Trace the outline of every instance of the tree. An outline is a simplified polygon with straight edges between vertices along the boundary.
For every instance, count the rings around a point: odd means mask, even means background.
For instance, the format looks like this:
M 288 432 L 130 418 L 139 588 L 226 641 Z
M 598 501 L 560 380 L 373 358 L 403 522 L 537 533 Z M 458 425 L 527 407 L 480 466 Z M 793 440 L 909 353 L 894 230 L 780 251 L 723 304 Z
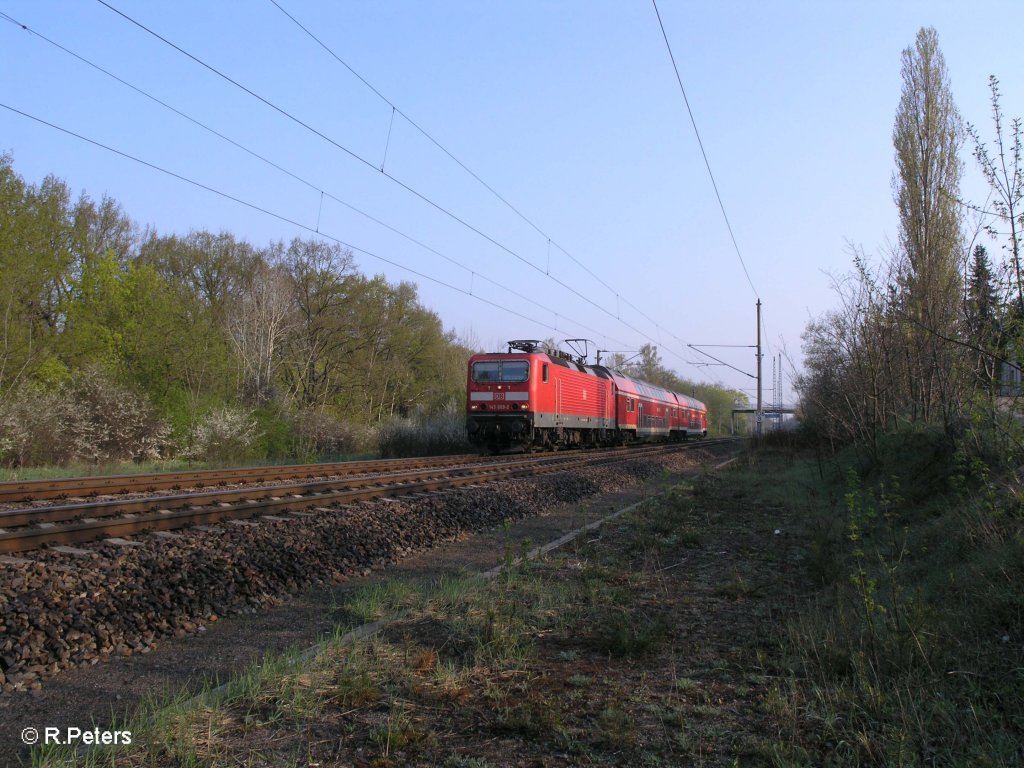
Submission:
M 295 319 L 288 340 L 282 370 L 288 393 L 300 409 L 322 410 L 338 392 L 345 362 L 351 353 L 366 342 L 351 332 L 356 324 L 352 318 L 359 309 L 351 298 L 351 279 L 354 271 L 352 253 L 339 246 L 315 240 L 305 241 L 296 238 L 288 247 L 285 257 L 292 285 L 293 310 Z
M 0 155 L 0 402 L 4 393 L 12 389 L 22 377 L 35 356 L 37 344 L 26 314 L 26 303 L 35 291 L 31 265 L 21 258 L 20 247 L 26 236 L 24 232 L 28 222 L 25 213 L 26 184 L 13 170 L 10 155 Z
M 140 387 L 153 397 L 162 397 L 177 376 L 176 365 L 178 351 L 189 346 L 183 340 L 192 340 L 192 329 L 180 320 L 171 286 L 150 266 L 132 260 L 126 267 L 119 266 L 117 255 L 112 250 L 85 267 L 80 277 L 72 284 L 73 292 L 67 302 L 66 321 L 59 344 L 63 357 L 72 369 L 84 370 L 94 366 L 113 373 L 122 380 Z
M 974 249 L 968 273 L 964 312 L 967 341 L 974 351 L 972 373 L 975 384 L 988 395 L 986 405 L 994 408 L 993 399 L 997 392 L 1001 362 L 1004 355 L 1004 335 L 1000 327 L 1003 315 L 986 249 L 981 244 Z
M 982 349 L 992 349 L 995 344 L 998 327 L 1000 303 L 997 293 L 990 261 L 984 245 L 977 245 L 974 250 L 968 272 L 965 311 L 966 330 L 969 341 Z
M 10 155 L 0 155 L 0 397 L 20 380 L 30 376 L 50 359 L 54 341 L 63 329 L 74 254 L 71 221 L 70 193 L 64 182 L 49 176 L 38 186 L 27 184 L 14 172 Z
M 948 419 L 955 396 L 947 345 L 942 339 L 955 335 L 960 289 L 959 257 L 962 247 L 961 218 L 957 200 L 962 169 L 958 153 L 964 130 L 950 90 L 949 78 L 934 28 L 921 28 L 914 46 L 904 50 L 902 70 L 903 88 L 893 131 L 896 165 L 893 183 L 899 216 L 900 278 L 900 303 L 907 320 L 907 352 L 911 370 L 909 378 L 911 417 L 929 419 L 937 405 Z
M 90 417 L 84 433 L 69 427 L 88 401 L 95 413 L 117 416 L 118 402 L 136 412 L 128 392 L 150 406 L 160 441 L 168 424 L 179 442 L 227 412 L 238 413 L 239 400 L 258 407 L 251 415 L 262 431 L 260 450 L 287 450 L 290 445 L 338 448 L 361 434 L 344 422 L 366 427 L 396 414 L 428 414 L 464 399 L 467 348 L 444 330 L 440 317 L 420 304 L 413 283 L 390 284 L 382 277 L 367 278 L 355 271 L 351 253 L 338 246 L 300 239 L 259 249 L 227 232 L 194 231 L 182 237 L 143 233 L 109 196 L 97 202 L 83 194 L 74 200 L 67 184 L 51 175 L 35 186 L 16 175 L 10 155 L 0 154 L 0 459 L 26 462 L 101 455 L 90 447 L 126 434 Z M 89 390 L 73 388 L 82 381 L 91 381 Z M 237 422 L 249 430 L 250 417 Z
M 261 260 L 251 274 L 227 319 L 228 332 L 244 368 L 243 391 L 249 401 L 257 405 L 269 400 L 275 395 L 275 376 L 280 357 L 280 346 L 293 325 L 293 286 L 285 265 Z
M 142 246 L 140 256 L 142 261 L 153 266 L 166 280 L 184 289 L 210 311 L 217 322 L 224 323 L 226 309 L 240 293 L 254 266 L 260 259 L 252 245 L 225 232 L 217 234 L 201 230 L 190 232 L 185 238 L 153 236 Z
M 105 194 L 98 205 L 84 193 L 77 202 L 71 214 L 72 219 L 74 251 L 80 265 L 72 271 L 77 276 L 83 266 L 93 259 L 111 252 L 122 266 L 126 265 L 135 254 L 138 238 L 137 226 L 116 201 Z
M 974 145 L 974 155 L 994 195 L 991 206 L 1001 225 L 1008 227 L 1007 237 L 1008 241 L 1004 247 L 1009 257 L 1009 265 L 1018 313 L 1024 312 L 1024 286 L 1021 273 L 1020 250 L 1021 231 L 1024 226 L 1024 205 L 1024 169 L 1022 165 L 1022 123 L 1020 118 L 1015 118 L 1011 123 L 1009 135 L 1004 135 L 1004 118 L 1000 105 L 1000 97 L 997 79 L 992 75 L 989 80 L 995 137 L 996 151 L 993 155 L 982 141 L 976 127 L 968 125 L 967 130 Z M 991 225 L 986 228 L 991 236 L 997 237 L 998 229 Z

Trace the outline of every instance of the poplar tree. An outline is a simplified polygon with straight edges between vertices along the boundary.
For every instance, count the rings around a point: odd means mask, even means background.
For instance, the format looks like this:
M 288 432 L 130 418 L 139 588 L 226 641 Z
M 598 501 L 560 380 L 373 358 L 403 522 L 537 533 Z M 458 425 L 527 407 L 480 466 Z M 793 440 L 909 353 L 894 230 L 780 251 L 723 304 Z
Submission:
M 945 340 L 954 336 L 962 287 L 959 264 L 962 247 L 961 216 L 957 201 L 962 168 L 958 152 L 964 135 L 961 119 L 952 97 L 947 69 L 934 28 L 921 28 L 913 45 L 902 52 L 903 87 L 893 132 L 896 166 L 893 183 L 899 218 L 899 244 L 902 267 L 900 277 L 900 308 L 907 326 L 906 373 L 911 418 L 931 419 L 937 405 L 948 419 L 955 396 L 951 352 Z

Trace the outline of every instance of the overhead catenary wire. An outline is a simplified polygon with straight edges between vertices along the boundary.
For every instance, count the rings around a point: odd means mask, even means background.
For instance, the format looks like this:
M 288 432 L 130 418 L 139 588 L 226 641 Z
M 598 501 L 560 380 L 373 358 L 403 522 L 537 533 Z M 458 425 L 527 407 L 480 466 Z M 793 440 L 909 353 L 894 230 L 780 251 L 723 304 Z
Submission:
M 498 288 L 547 312 L 556 313 L 547 307 L 533 299 L 469 267 L 450 256 L 432 247 L 333 194 L 217 130 L 79 54 L 44 35 L 38 31 L 0 11 L 0 17 L 45 42 L 195 125 L 318 193 L 320 197 L 320 205 L 315 232 L 319 233 L 319 222 L 321 217 L 323 197 L 326 197 L 414 244 Z M 576 320 L 566 317 L 578 327 L 601 336 L 607 335 Z
M 400 108 L 343 59 L 329 46 L 275 0 L 268 0 L 319 46 L 389 106 L 411 126 L 493 195 L 497 199 L 551 244 L 564 253 L 607 289 L 615 293 L 615 289 L 603 280 L 551 238 L 546 232 L 468 166 L 424 128 Z
M 740 369 L 698 348 L 698 346 L 690 345 L 691 348 L 696 352 L 715 361 L 715 364 L 727 367 L 750 378 L 757 378 L 754 375 Z
M 73 131 L 1 102 L 0 107 L 18 115 L 163 174 L 293 226 L 337 243 L 343 247 L 390 265 L 441 286 L 465 295 L 527 321 L 560 333 L 568 332 L 567 330 L 523 314 L 506 306 L 480 296 L 372 251 L 355 245 L 323 231 L 318 232 L 315 228 L 252 202 L 213 187 Z M 623 342 L 612 338 L 619 344 Z
M 301 119 L 174 43 L 104 0 L 96 1 L 128 22 L 147 33 L 265 105 L 338 149 L 365 166 L 381 174 L 422 201 L 541 274 L 546 276 L 565 290 L 621 323 L 635 333 L 654 343 L 655 339 L 630 323 L 618 317 L 605 306 L 587 296 L 554 275 L 546 274 L 545 270 L 490 236 L 453 212 L 412 187 L 351 149 L 343 145 Z M 675 351 L 669 350 L 681 360 L 690 365 L 694 364 Z
M 320 221 L 322 210 L 322 198 L 326 196 L 408 240 L 430 251 L 469 272 L 472 278 L 478 275 L 484 280 L 548 312 L 554 312 L 538 302 L 499 283 L 455 260 L 361 210 L 292 172 L 264 156 L 259 154 L 154 96 L 59 44 L 7 15 L 0 12 L 0 17 L 39 38 L 117 81 L 147 98 L 148 98 L 225 141 L 305 185 L 318 192 L 320 199 L 320 206 L 318 210 L 316 227 L 307 227 L 310 231 L 318 232 L 320 228 Z M 620 343 L 624 343 L 605 333 L 570 318 L 565 318 L 578 327 Z M 624 325 L 643 335 L 640 331 L 622 320 Z M 694 365 L 693 361 L 682 358 L 685 363 Z M 422 274 L 412 270 L 408 270 L 416 274 Z M 564 283 L 555 280 L 565 287 Z M 365 249 L 357 249 L 365 252 Z M 404 268 L 401 264 L 398 268 Z
M 752 279 L 741 251 L 727 212 L 695 119 L 667 33 L 656 0 L 652 1 L 659 25 L 694 132 L 728 232 L 736 254 L 748 283 L 755 297 L 760 301 L 760 295 Z M 773 349 L 764 322 L 762 307 L 762 327 L 765 327 L 765 343 L 771 353 Z
M 457 165 L 546 240 L 548 247 L 548 264 L 545 270 L 545 275 L 550 276 L 550 247 L 554 246 L 607 290 L 649 322 L 659 331 L 665 331 L 683 347 L 687 346 L 678 336 L 663 327 L 641 309 L 620 294 L 618 290 L 603 279 L 556 241 L 546 232 L 431 134 L 357 71 L 311 30 L 286 9 L 276 0 L 268 0 L 272 4 L 306 35 L 392 109 L 392 121 L 395 114 L 401 116 L 404 120 Z M 649 340 L 653 341 L 648 335 L 642 334 Z M 616 312 L 616 319 L 622 320 Z M 693 361 L 685 361 L 692 365 Z
M 392 108 L 393 114 L 398 114 L 410 125 L 484 187 L 500 201 L 540 234 L 546 237 L 540 228 L 513 205 L 416 122 L 351 66 L 294 16 L 286 10 L 275 0 L 269 0 L 274 6 L 339 63 L 383 101 Z
M 705 149 L 682 80 L 681 76 L 656 0 L 652 0 L 659 24 L 693 129 L 703 158 L 718 202 L 728 231 L 741 266 L 749 284 L 756 298 L 760 299 L 760 295 L 755 287 L 741 252 L 727 213 Z
M 535 269 L 540 269 L 527 259 L 494 239 L 456 214 L 377 166 L 368 159 L 337 141 L 290 112 L 274 103 L 218 69 L 103 0 L 95 0 L 100 4 L 206 69 L 306 130 L 312 133 L 365 166 L 381 173 L 390 180 L 431 206 L 512 256 Z

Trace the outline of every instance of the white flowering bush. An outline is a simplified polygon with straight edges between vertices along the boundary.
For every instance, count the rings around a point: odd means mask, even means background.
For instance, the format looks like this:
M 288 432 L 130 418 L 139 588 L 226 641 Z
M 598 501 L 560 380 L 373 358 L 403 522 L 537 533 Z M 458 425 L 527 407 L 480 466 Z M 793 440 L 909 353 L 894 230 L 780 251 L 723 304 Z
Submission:
M 160 418 L 144 396 L 114 382 L 107 374 L 95 369 L 76 376 L 64 393 L 75 413 L 71 421 L 75 443 L 75 452 L 79 458 L 98 463 L 123 460 L 154 460 L 160 458 L 170 433 L 170 426 Z
M 373 428 L 341 421 L 331 415 L 317 411 L 300 411 L 291 417 L 295 443 L 294 455 L 312 460 L 323 457 L 337 456 L 362 452 L 372 450 L 375 444 L 376 434 Z
M 117 382 L 108 374 L 96 368 L 79 372 L 69 381 L 52 391 L 29 385 L 9 395 L 0 406 L 0 463 L 10 466 L 62 465 L 78 462 L 102 463 L 159 459 L 168 446 L 169 425 L 160 418 L 144 396 Z
M 186 458 L 206 461 L 213 464 L 237 463 L 248 457 L 262 435 L 258 428 L 258 422 L 253 412 L 247 409 L 225 406 L 213 410 L 204 415 L 192 429 L 189 439 L 189 444 L 183 454 Z
M 432 414 L 419 413 L 411 417 L 394 419 L 382 425 L 378 432 L 378 446 L 383 457 L 393 457 L 448 454 L 466 452 L 472 449 L 467 437 L 465 411 L 453 402 L 440 412 Z

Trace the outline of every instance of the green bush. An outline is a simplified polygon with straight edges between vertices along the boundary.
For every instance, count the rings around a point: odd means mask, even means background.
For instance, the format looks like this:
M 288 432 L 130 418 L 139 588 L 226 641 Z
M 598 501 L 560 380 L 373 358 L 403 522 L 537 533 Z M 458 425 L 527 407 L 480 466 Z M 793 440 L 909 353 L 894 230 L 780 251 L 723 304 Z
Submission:
M 1017 499 L 1020 482 L 1008 467 L 989 464 L 967 446 L 979 444 L 967 435 L 955 440 L 936 428 L 878 435 L 876 454 L 869 460 L 853 445 L 831 459 L 833 471 L 819 474 L 816 484 L 809 488 L 808 555 L 803 562 L 824 590 L 791 627 L 788 644 L 803 682 L 802 696 L 809 716 L 828 724 L 824 737 L 848 747 L 837 764 L 890 764 L 1011 765 L 1024 733 L 1024 692 L 1019 650 L 1024 631 L 1024 524 Z

